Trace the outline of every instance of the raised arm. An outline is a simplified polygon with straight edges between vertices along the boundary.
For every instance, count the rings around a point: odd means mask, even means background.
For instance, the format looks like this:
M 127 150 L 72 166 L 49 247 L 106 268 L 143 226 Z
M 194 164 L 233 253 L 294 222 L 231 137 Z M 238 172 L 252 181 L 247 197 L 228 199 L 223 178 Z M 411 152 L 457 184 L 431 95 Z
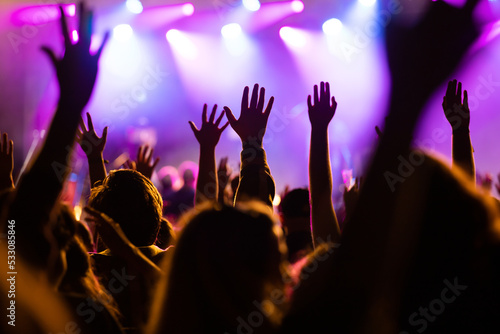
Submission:
M 272 96 L 264 110 L 265 96 L 265 89 L 262 87 L 259 95 L 259 84 L 254 84 L 250 105 L 248 104 L 249 92 L 249 87 L 244 88 L 241 106 L 241 111 L 239 119 L 236 119 L 230 108 L 226 106 L 224 109 L 228 118 L 230 125 L 240 138 L 242 143 L 241 162 L 240 181 L 235 198 L 235 202 L 243 201 L 251 199 L 259 199 L 272 208 L 272 203 L 275 192 L 275 185 L 270 172 L 262 142 L 266 129 L 268 120 L 274 100 Z
M 470 119 L 470 112 L 468 104 L 468 95 L 465 89 L 462 104 L 462 83 L 455 80 L 448 82 L 446 94 L 443 98 L 443 104 L 442 104 L 445 115 L 452 128 L 452 149 L 453 165 L 461 167 L 471 178 L 475 179 L 475 167 L 473 155 L 473 150 L 471 142 L 469 129 Z
M 224 197 L 226 188 L 228 183 L 229 183 L 232 170 L 229 167 L 227 163 L 228 161 L 228 157 L 224 157 L 220 160 L 217 172 L 218 184 L 218 201 L 221 205 L 225 203 L 225 199 Z
M 98 181 L 103 181 L 106 176 L 106 169 L 104 164 L 103 153 L 106 144 L 108 127 L 105 127 L 100 138 L 98 137 L 94 129 L 92 119 L 89 113 L 87 113 L 88 130 L 86 127 L 82 118 L 80 118 L 80 130 L 77 131 L 77 140 L 87 157 L 89 168 L 89 173 L 91 185 L 91 189 Z
M 340 238 L 340 231 L 337 219 L 332 202 L 332 180 L 329 151 L 328 132 L 328 126 L 336 111 L 337 104 L 333 96 L 330 104 L 330 88 L 329 83 L 321 82 L 319 94 L 317 85 L 314 86 L 314 105 L 312 103 L 310 94 L 307 101 L 309 117 L 311 125 L 311 140 L 310 145 L 309 168 L 310 197 L 311 207 L 311 223 L 313 240 L 315 247 L 319 244 L 325 242 L 339 242 Z
M 14 163 L 13 159 L 14 145 L 13 141 L 8 139 L 8 134 L 4 132 L 1 139 L 0 137 L 0 193 L 3 191 L 14 188 L 13 176 L 12 175 L 13 171 Z
M 215 148 L 219 140 L 222 133 L 229 123 L 224 124 L 220 129 L 219 127 L 225 112 L 223 110 L 219 117 L 215 120 L 217 105 L 214 105 L 208 121 L 207 120 L 207 105 L 205 104 L 203 108 L 202 117 L 202 124 L 199 130 L 191 120 L 189 123 L 196 138 L 200 145 L 199 166 L 199 172 L 196 187 L 195 204 L 199 204 L 208 200 L 217 201 L 218 191 L 218 180 L 216 172 L 216 167 Z

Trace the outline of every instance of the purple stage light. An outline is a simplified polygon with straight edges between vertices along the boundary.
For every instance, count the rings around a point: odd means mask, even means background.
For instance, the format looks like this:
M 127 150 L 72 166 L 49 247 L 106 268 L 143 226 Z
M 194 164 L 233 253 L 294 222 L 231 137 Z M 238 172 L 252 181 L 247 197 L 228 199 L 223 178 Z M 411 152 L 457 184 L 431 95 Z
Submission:
M 302 1 L 298 0 L 295 0 L 291 2 L 291 8 L 294 12 L 299 13 L 303 11 L 304 9 L 304 5 Z
M 31 6 L 22 8 L 12 13 L 11 18 L 12 23 L 19 25 L 29 24 L 30 25 L 41 25 L 45 24 L 49 22 L 55 21 L 60 19 L 60 12 L 58 6 L 60 5 L 39 5 L 37 6 Z M 76 8 L 75 4 L 66 4 L 62 5 L 66 16 L 70 17 L 74 17 L 76 14 Z
M 143 6 L 140 0 L 127 0 L 126 2 L 126 6 L 129 11 L 135 14 L 139 14 L 142 13 L 143 9 Z
M 193 4 L 191 3 L 187 3 L 182 6 L 182 11 L 185 16 L 189 16 L 193 15 L 195 9 Z
M 261 5 L 259 0 L 243 0 L 242 2 L 244 7 L 248 10 L 251 11 L 257 11 L 260 9 Z

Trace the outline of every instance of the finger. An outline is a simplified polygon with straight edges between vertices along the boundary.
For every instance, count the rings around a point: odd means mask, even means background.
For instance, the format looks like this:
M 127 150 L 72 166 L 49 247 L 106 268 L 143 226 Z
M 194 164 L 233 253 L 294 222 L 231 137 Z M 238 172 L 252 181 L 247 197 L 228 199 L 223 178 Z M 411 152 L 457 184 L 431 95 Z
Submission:
M 65 44 L 65 48 L 67 48 L 72 45 L 66 19 L 64 11 L 62 6 L 60 4 L 59 9 L 60 13 L 62 34 L 63 34 Z
M 320 93 L 319 91 L 320 98 L 319 96 L 320 101 L 324 101 L 326 99 L 325 92 L 325 86 L 324 82 L 320 82 Z M 328 99 L 329 101 L 329 98 Z
M 337 103 L 334 96 L 333 95 L 331 99 L 332 105 L 331 107 L 334 109 L 336 109 L 337 105 Z
M 88 10 L 85 6 L 83 0 L 80 4 L 79 9 L 80 14 L 79 29 L 79 33 L 81 42 L 85 45 L 90 45 L 91 36 L 92 32 L 93 12 Z
M 107 139 L 108 130 L 108 126 L 106 126 L 103 130 L 101 138 L 102 143 L 105 144 Z
M 449 81 L 448 84 L 446 92 L 446 96 L 451 96 L 452 93 L 451 93 L 453 90 L 453 81 Z
M 83 117 L 81 115 L 80 117 L 79 124 L 81 128 L 82 133 L 83 132 L 87 132 L 87 129 L 84 123 Z
M 263 112 L 262 111 L 264 107 L 265 97 L 265 88 L 263 87 L 262 86 L 260 90 L 260 94 L 259 96 L 257 110 L 259 110 L 259 112 Z
M 104 48 L 108 41 L 110 36 L 110 32 L 108 31 L 107 31 L 104 36 L 103 41 L 97 52 L 95 56 L 98 60 L 99 59 Z
M 218 127 L 225 113 L 225 112 L 223 109 L 220 115 L 217 119 L 215 123 L 215 127 L 216 126 Z
M 460 82 L 458 82 L 457 92 L 456 96 L 458 97 L 458 103 L 461 104 L 462 100 L 462 83 Z
M 46 46 L 42 46 L 41 49 L 44 53 L 46 53 L 51 61 L 55 68 L 57 68 L 58 60 L 53 50 Z
M 138 149 L 136 160 L 136 161 L 140 161 L 142 160 L 143 152 L 143 146 L 140 146 Z
M 330 86 L 328 82 L 326 82 L 325 85 L 325 92 L 327 100 L 330 100 Z M 332 98 L 332 103 L 334 100 L 334 98 Z
M 148 164 L 150 162 L 153 155 L 154 148 L 150 147 L 147 147 L 148 150 L 147 153 L 145 151 L 145 160 Z M 147 157 L 146 155 L 147 154 Z
M 89 130 L 89 131 L 94 132 L 95 132 L 91 116 L 87 111 L 86 116 L 87 114 L 87 119 Z
M 226 129 L 229 124 L 229 122 L 226 122 L 222 128 L 220 130 L 221 133 Z
M 76 140 L 79 144 L 82 141 L 83 137 L 83 135 L 81 131 L 79 130 L 78 129 L 75 135 L 76 136 Z
M 245 86 L 242 98 L 241 109 L 242 112 L 248 109 L 248 103 L 249 87 L 247 86 Z
M 253 88 L 250 104 L 250 108 L 253 109 L 255 109 L 257 106 L 258 93 L 259 85 L 257 84 L 255 84 Z
M 315 107 L 319 102 L 318 93 L 318 86 L 316 85 L 314 85 L 314 103 Z
M 10 140 L 9 143 L 9 149 L 8 154 L 11 159 L 13 156 L 14 144 L 13 140 Z
M 265 118 L 269 117 L 274 101 L 274 96 L 272 96 L 269 101 L 265 111 L 264 114 L 267 117 Z
M 188 122 L 194 134 L 196 135 L 198 132 L 199 131 L 195 125 L 192 121 L 190 121 Z
M 215 118 L 216 108 L 217 110 L 217 105 L 215 104 L 212 110 L 209 120 L 210 123 L 213 124 Z
M 375 130 L 379 138 L 381 138 L 383 134 L 379 127 L 377 126 L 375 126 Z
M 234 116 L 230 108 L 226 106 L 225 105 L 224 109 L 227 118 L 229 123 L 230 123 L 233 128 L 236 126 L 237 122 L 237 121 Z
M 202 115 L 202 128 L 204 123 L 207 123 L 207 104 L 204 104 Z
M 160 159 L 161 158 L 157 157 L 154 162 L 152 166 L 152 169 L 154 169 L 157 165 L 159 163 Z
M 467 90 L 464 90 L 464 94 L 463 103 L 464 108 L 468 111 L 467 112 L 469 111 L 468 98 L 468 94 Z
M 311 99 L 311 95 L 308 95 L 307 101 L 308 109 L 312 109 Z

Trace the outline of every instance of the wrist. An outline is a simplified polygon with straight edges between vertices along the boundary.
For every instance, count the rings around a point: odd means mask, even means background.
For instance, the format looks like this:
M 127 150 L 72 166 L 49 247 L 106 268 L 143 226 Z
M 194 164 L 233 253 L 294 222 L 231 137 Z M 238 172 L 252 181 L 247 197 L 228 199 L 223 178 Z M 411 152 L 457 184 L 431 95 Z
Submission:
M 89 163 L 92 162 L 100 162 L 104 160 L 102 152 L 101 152 L 98 154 L 87 155 L 87 159 Z
M 467 127 L 463 127 L 455 129 L 452 129 L 452 135 L 469 135 L 470 131 L 468 125 Z

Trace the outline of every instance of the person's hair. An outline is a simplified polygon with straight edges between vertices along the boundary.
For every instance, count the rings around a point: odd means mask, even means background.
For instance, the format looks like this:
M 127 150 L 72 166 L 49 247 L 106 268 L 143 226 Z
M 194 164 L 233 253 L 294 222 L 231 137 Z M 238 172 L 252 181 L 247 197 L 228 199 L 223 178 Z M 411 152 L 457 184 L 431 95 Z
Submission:
M 175 232 L 170 222 L 164 218 L 163 218 L 160 223 L 160 227 L 157 238 L 155 242 L 155 245 L 163 249 L 165 249 L 172 245 L 175 240 Z
M 282 263 L 286 247 L 279 237 L 279 230 L 267 207 L 259 203 L 245 203 L 245 206 L 232 207 L 209 204 L 196 208 L 182 218 L 187 223 L 180 235 L 175 247 L 164 298 L 157 304 L 153 311 L 157 332 L 170 331 L 174 333 L 196 333 L 235 332 L 239 324 L 238 317 L 247 318 L 252 311 L 262 312 L 255 305 L 268 298 L 271 291 L 283 293 Z M 270 328 L 281 319 L 281 307 L 275 306 L 270 316 L 261 315 L 264 319 L 261 328 Z
M 103 180 L 102 184 L 95 186 L 92 190 L 89 200 L 89 206 L 108 215 L 120 225 L 129 240 L 136 246 L 145 246 L 152 245 L 156 239 L 162 217 L 162 212 L 163 202 L 161 196 L 156 188 L 150 180 L 137 171 L 131 170 L 117 170 L 112 172 Z
M 309 218 L 310 216 L 309 191 L 307 189 L 297 188 L 287 193 L 282 200 L 279 207 L 280 211 L 285 219 L 288 218 L 299 218 L 297 217 Z

